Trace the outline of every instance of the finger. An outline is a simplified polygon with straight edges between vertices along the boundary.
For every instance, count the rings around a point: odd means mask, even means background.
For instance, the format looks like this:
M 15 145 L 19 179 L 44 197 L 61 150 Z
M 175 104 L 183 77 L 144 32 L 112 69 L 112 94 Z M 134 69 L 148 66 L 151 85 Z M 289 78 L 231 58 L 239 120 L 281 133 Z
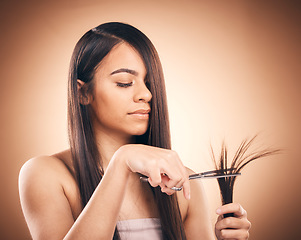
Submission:
M 181 181 L 177 183 L 178 182 L 171 179 L 166 175 L 162 175 L 161 179 L 162 183 L 163 187 L 164 186 L 163 190 L 161 187 L 163 193 L 164 192 L 167 193 L 169 195 L 173 194 L 176 191 L 181 191 L 182 189 L 182 185 Z
M 180 176 L 179 177 L 177 180 L 170 179 L 168 176 L 162 176 L 162 181 L 168 188 L 172 190 L 173 191 L 163 191 L 170 195 L 174 193 L 174 190 L 178 191 L 183 189 L 183 193 L 185 198 L 188 200 L 190 199 L 190 184 L 188 176 L 188 174 Z M 175 189 L 178 188 L 179 190 Z
M 171 183 L 174 184 L 171 186 L 167 185 L 169 188 L 173 187 L 178 183 L 181 181 L 183 181 L 181 185 L 182 185 L 184 181 L 182 179 L 186 177 L 187 174 L 187 178 L 188 177 L 186 169 L 180 159 L 178 155 L 175 151 L 171 150 L 168 150 L 168 155 L 167 153 L 160 163 L 161 167 L 163 171 L 163 173 L 166 173 L 169 178 L 170 179 L 176 181 Z
M 219 215 L 217 219 L 217 222 L 221 221 L 223 219 L 223 215 Z
M 162 180 L 161 179 L 161 175 L 160 170 L 159 172 L 157 168 L 156 170 L 152 171 L 150 171 L 150 175 L 148 179 L 149 184 L 153 187 L 156 187 L 160 185 Z
M 176 179 L 172 179 L 168 176 L 164 175 L 161 177 L 162 183 L 163 183 L 169 188 L 174 188 L 172 187 L 180 188 L 182 187 L 185 180 L 183 176 L 179 175 Z
M 222 239 L 243 239 L 245 240 L 249 238 L 249 232 L 247 230 L 239 229 L 222 229 L 219 234 Z
M 166 187 L 162 187 L 161 190 L 163 192 L 169 195 L 171 195 L 175 193 L 175 190 L 173 190 L 165 186 Z
M 246 219 L 242 219 L 233 217 L 230 217 L 222 219 L 216 223 L 215 227 L 217 230 L 228 229 L 226 228 L 237 229 L 242 229 L 249 230 L 250 228 L 250 222 Z
M 236 203 L 239 207 L 238 211 L 234 212 L 234 214 L 236 217 L 243 218 L 247 218 L 247 212 L 246 211 L 240 204 Z
M 243 209 L 241 205 L 237 203 L 229 203 L 231 204 L 226 204 L 220 207 L 216 210 L 216 212 L 218 215 L 222 215 L 228 213 L 234 213 L 234 216 L 240 218 L 246 218 L 247 216 L 247 212 Z
M 190 198 L 190 183 L 188 177 L 189 176 L 187 176 L 183 184 L 183 192 L 184 196 L 188 201 Z
M 173 190 L 179 191 L 183 190 L 183 194 L 186 199 L 189 200 L 190 198 L 190 185 L 189 176 L 187 171 L 185 168 L 185 172 L 180 174 L 182 175 L 178 177 L 180 178 L 178 179 L 173 182 L 169 181 L 166 185 Z M 179 181 L 175 184 L 174 182 Z M 172 186 L 174 187 L 171 187 Z
M 170 188 L 175 186 L 181 181 L 182 181 L 183 176 L 181 173 L 180 169 L 179 169 L 174 165 L 170 164 L 169 162 L 163 161 L 159 164 L 163 165 L 161 167 L 162 179 L 162 183 L 163 181 L 165 185 Z
M 189 180 L 189 174 L 186 167 L 185 167 L 180 158 L 178 154 L 175 152 L 176 163 L 178 166 L 178 168 L 180 172 L 181 176 L 183 176 L 184 181 Z M 182 185 L 185 183 L 183 182 L 181 185 Z

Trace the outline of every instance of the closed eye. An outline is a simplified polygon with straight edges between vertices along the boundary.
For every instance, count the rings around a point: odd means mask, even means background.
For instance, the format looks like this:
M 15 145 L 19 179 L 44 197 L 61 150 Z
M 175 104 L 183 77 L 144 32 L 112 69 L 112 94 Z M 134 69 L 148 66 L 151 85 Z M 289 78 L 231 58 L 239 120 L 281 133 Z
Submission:
M 122 87 L 125 88 L 129 87 L 133 85 L 133 82 L 127 83 L 122 83 L 118 82 L 116 83 L 118 87 Z

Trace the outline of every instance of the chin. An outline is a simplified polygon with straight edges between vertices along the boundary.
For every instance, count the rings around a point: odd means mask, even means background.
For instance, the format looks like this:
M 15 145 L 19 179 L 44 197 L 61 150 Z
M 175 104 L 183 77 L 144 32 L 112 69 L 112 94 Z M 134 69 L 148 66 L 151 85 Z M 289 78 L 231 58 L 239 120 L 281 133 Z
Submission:
M 133 128 L 132 135 L 139 136 L 140 136 L 146 133 L 148 129 L 147 127 L 142 127 L 144 128 L 134 129 Z
M 147 129 L 143 131 L 137 131 L 131 135 L 140 136 L 146 133 Z

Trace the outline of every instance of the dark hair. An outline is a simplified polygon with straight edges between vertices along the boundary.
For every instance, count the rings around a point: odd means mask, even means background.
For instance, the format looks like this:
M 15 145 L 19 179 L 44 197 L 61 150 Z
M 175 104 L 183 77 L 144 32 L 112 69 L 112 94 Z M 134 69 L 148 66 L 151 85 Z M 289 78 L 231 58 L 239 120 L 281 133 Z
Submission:
M 249 163 L 255 160 L 275 154 L 282 152 L 278 149 L 268 149 L 257 151 L 251 152 L 247 152 L 257 136 L 256 134 L 254 137 L 249 140 L 247 139 L 243 140 L 236 152 L 230 165 L 230 168 L 228 165 L 228 151 L 226 146 L 224 142 L 223 142 L 219 159 L 215 159 L 214 152 L 211 146 L 212 158 L 214 162 L 215 167 L 219 174 L 233 174 L 240 173 L 243 168 Z M 217 178 L 222 200 L 222 204 L 228 204 L 233 202 L 233 198 L 234 184 L 237 176 L 229 176 L 231 177 Z M 233 213 L 224 214 L 224 217 L 234 217 Z
M 144 144 L 169 149 L 171 149 L 168 113 L 165 86 L 162 68 L 158 55 L 151 41 L 140 31 L 131 25 L 115 22 L 111 22 L 100 25 L 86 32 L 78 42 L 75 47 L 71 61 L 68 88 L 68 121 L 69 139 L 76 179 L 80 190 L 82 205 L 85 206 L 89 200 L 93 192 L 101 180 L 104 173 L 98 149 L 95 142 L 92 124 L 87 105 L 82 105 L 79 100 L 80 96 L 77 86 L 77 78 L 86 83 L 84 91 L 91 92 L 93 88 L 93 78 L 96 69 L 101 61 L 112 49 L 118 43 L 125 42 L 129 44 L 137 50 L 141 57 L 147 70 L 146 83 L 152 95 L 151 106 L 151 111 L 148 130 L 141 136 L 137 136 L 136 143 Z M 161 192 L 159 187 L 152 189 L 159 211 L 164 239 L 172 239 L 177 240 L 186 238 L 176 195 L 169 196 Z M 115 228 L 114 239 L 119 239 L 117 228 Z

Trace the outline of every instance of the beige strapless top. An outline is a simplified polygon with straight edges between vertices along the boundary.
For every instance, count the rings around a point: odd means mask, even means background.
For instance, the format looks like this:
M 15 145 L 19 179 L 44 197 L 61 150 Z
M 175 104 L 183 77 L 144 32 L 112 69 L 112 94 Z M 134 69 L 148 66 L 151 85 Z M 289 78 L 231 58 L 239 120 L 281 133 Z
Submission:
M 147 240 L 163 240 L 160 219 L 156 218 L 146 218 L 144 219 L 134 219 L 119 221 L 117 223 L 117 228 L 119 232 L 121 240 L 142 240 L 140 239 Z

